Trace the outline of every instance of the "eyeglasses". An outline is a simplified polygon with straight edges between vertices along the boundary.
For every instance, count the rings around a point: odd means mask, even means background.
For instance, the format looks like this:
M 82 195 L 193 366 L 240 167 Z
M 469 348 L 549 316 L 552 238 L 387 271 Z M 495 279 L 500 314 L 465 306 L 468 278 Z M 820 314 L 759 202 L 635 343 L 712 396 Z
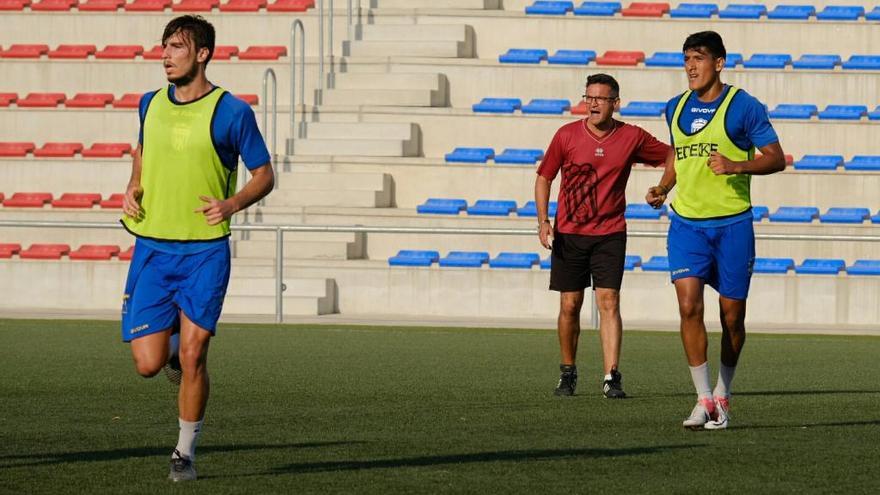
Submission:
M 589 96 L 585 94 L 582 97 L 584 101 L 588 104 L 595 102 L 600 104 L 605 103 L 610 104 L 616 101 L 619 97 L 611 97 L 593 96 Z

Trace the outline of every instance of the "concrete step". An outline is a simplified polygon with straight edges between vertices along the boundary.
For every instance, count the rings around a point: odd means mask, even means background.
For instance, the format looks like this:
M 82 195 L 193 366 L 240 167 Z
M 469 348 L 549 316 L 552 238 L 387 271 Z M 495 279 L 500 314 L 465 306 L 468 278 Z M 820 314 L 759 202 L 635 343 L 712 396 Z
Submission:
M 293 173 L 285 173 L 279 180 L 279 190 L 286 191 L 320 190 L 325 191 L 385 191 L 390 189 L 392 178 L 391 174 L 367 173 L 303 173 L 295 172 Z
M 361 41 L 344 41 L 343 46 L 343 52 L 345 56 L 358 57 L 387 57 L 391 56 L 404 57 L 457 58 L 474 58 L 473 44 L 462 41 L 424 41 L 408 40 L 386 41 Z
M 299 139 L 294 142 L 294 153 L 300 155 L 324 155 L 390 157 L 417 156 L 419 152 L 418 142 L 411 140 L 379 139 L 371 140 L 317 139 Z
M 319 278 L 284 278 L 284 297 L 325 297 L 332 296 L 335 284 L 333 279 Z M 227 296 L 275 296 L 275 278 L 271 277 L 258 277 L 236 278 L 231 279 L 227 292 Z
M 418 134 L 418 125 L 406 123 L 387 123 L 355 122 L 351 123 L 341 122 L 307 122 L 306 132 L 307 138 L 318 139 L 361 140 L 395 139 L 404 140 L 410 140 Z
M 361 40 L 368 41 L 399 41 L 403 40 L 416 42 L 429 41 L 448 41 L 471 42 L 473 38 L 473 29 L 466 25 L 418 24 L 371 24 L 362 26 Z
M 480 10 L 495 10 L 500 8 L 500 0 L 444 0 L 441 2 L 434 0 L 371 0 L 370 4 L 372 8 L 386 9 L 384 8 L 407 9 L 423 8 L 426 9 L 457 9 Z
M 356 243 L 340 241 L 322 241 L 318 240 L 312 241 L 284 241 L 284 259 L 331 259 L 335 260 L 358 259 L 363 258 L 363 243 Z M 276 244 L 274 240 L 238 240 L 233 243 L 234 256 L 238 258 L 259 258 L 274 259 L 275 255 Z
M 286 194 L 278 194 L 268 197 L 266 205 L 271 206 L 334 206 L 380 208 L 388 208 L 392 203 L 392 194 L 390 190 L 367 190 L 363 191 L 353 190 L 334 190 L 321 189 L 317 190 L 308 190 L 286 191 Z
M 283 314 L 293 316 L 310 316 L 326 314 L 334 313 L 334 303 L 331 298 L 323 297 L 291 296 L 284 296 L 283 301 Z M 253 296 L 239 295 L 226 297 L 223 309 L 224 314 L 274 314 L 276 310 L 276 304 L 274 296 Z
M 336 74 L 336 87 L 340 89 L 380 89 L 389 90 L 418 88 L 436 90 L 444 87 L 446 83 L 445 75 L 437 73 L 394 73 L 384 72 L 380 73 L 360 72 L 347 72 Z
M 442 107 L 448 105 L 445 91 L 425 89 L 354 89 L 342 88 L 338 86 L 334 89 L 326 90 L 322 97 L 322 105 L 338 106 L 345 105 L 353 106 L 360 105 L 384 106 L 419 107 Z

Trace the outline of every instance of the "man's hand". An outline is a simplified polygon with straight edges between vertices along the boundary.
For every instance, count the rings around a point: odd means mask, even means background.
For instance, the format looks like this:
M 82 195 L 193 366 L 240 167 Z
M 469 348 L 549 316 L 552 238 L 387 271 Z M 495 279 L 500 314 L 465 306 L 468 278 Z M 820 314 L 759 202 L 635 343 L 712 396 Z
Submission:
M 662 186 L 654 186 L 649 189 L 645 197 L 646 203 L 652 206 L 653 208 L 658 209 L 663 205 L 667 198 L 668 190 Z
M 715 175 L 729 175 L 738 173 L 736 169 L 737 167 L 736 163 L 730 160 L 721 154 L 716 152 L 712 152 L 708 161 L 707 166 L 709 166 Z
M 207 204 L 193 211 L 196 213 L 203 213 L 207 221 L 208 225 L 216 225 L 230 218 L 235 212 L 234 206 L 230 200 L 219 200 L 215 198 L 204 196 L 199 196 L 200 200 Z
M 541 245 L 547 249 L 552 249 L 553 233 L 553 229 L 551 224 L 549 221 L 545 221 L 540 223 L 538 229 L 538 234 Z
M 143 211 L 140 205 L 140 200 L 143 195 L 143 188 L 138 184 L 130 183 L 127 188 L 123 200 L 123 212 L 128 216 L 134 219 L 140 219 L 143 215 Z

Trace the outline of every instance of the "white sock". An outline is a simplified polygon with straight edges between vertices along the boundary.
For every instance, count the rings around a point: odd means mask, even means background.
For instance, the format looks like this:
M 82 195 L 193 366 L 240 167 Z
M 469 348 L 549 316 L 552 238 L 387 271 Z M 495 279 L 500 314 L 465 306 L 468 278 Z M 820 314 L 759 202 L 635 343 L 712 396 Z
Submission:
M 604 380 L 606 381 L 610 381 L 612 379 L 612 375 L 609 373 L 604 375 Z
M 718 397 L 729 398 L 731 391 L 731 385 L 736 371 L 736 367 L 729 367 L 721 363 L 720 367 L 718 380 L 713 394 Z
M 184 421 L 183 419 L 179 419 L 180 431 L 176 451 L 182 456 L 194 461 L 197 440 L 204 420 L 193 422 Z
M 712 399 L 712 391 L 710 383 L 710 372 L 708 362 L 706 362 L 701 365 L 695 367 L 689 366 L 690 371 L 695 388 L 699 399 Z

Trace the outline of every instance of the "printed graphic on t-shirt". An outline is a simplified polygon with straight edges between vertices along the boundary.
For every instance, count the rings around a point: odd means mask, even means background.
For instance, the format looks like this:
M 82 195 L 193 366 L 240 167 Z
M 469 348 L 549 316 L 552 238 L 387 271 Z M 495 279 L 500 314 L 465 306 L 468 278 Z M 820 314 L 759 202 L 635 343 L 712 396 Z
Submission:
M 562 185 L 560 189 L 561 201 L 565 204 L 566 219 L 570 222 L 578 224 L 586 223 L 595 216 L 598 210 L 596 186 L 598 182 L 598 176 L 592 165 L 588 163 L 584 164 L 570 163 L 565 169 Z
M 695 133 L 699 131 L 706 126 L 708 122 L 706 119 L 698 118 L 692 122 L 691 127 L 691 131 L 690 129 L 691 134 Z

